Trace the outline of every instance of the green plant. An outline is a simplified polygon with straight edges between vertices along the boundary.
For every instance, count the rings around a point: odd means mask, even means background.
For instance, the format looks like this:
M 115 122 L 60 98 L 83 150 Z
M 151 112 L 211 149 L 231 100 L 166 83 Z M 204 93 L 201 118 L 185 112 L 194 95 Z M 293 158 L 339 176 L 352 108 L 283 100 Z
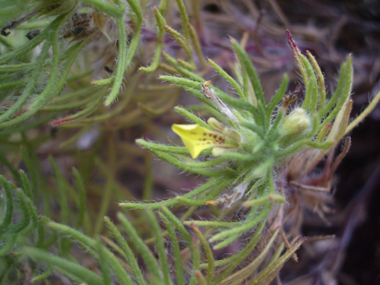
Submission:
M 188 70 L 184 70 L 173 58 L 172 65 L 189 79 L 170 76 L 160 76 L 162 80 L 175 84 L 187 90 L 207 105 L 212 117 L 206 122 L 184 108 L 179 107 L 175 109 L 196 125 L 173 125 L 173 131 L 180 136 L 186 147 L 167 146 L 141 140 L 136 140 L 140 145 L 148 149 L 160 158 L 187 172 L 204 175 L 209 177 L 205 184 L 186 194 L 166 201 L 147 203 L 120 203 L 122 207 L 133 208 L 171 206 L 182 204 L 190 206 L 213 205 L 223 204 L 226 208 L 243 199 L 242 206 L 250 209 L 244 220 L 235 222 L 209 221 L 191 221 L 197 226 L 224 229 L 210 238 L 210 242 L 218 242 L 213 249 L 221 248 L 233 242 L 243 234 L 254 230 L 260 222 L 266 222 L 272 212 L 282 208 L 276 205 L 286 202 L 287 192 L 276 187 L 280 172 L 284 171 L 294 156 L 299 156 L 303 153 L 309 153 L 308 162 L 303 166 L 307 173 L 345 134 L 352 103 L 350 99 L 352 80 L 352 66 L 350 56 L 342 66 L 337 88 L 333 96 L 326 103 L 326 93 L 322 74 L 313 56 L 309 52 L 307 58 L 300 53 L 289 33 L 289 40 L 303 77 L 306 89 L 304 102 L 298 107 L 291 107 L 292 95 L 286 95 L 288 77 L 285 75 L 279 89 L 268 104 L 265 103 L 263 91 L 256 72 L 248 56 L 239 44 L 232 38 L 231 43 L 239 60 L 240 68 L 235 69 L 242 81 L 238 83 L 214 62 L 209 60 L 210 65 L 233 86 L 240 98 L 236 99 L 210 84 L 202 78 Z M 200 154 L 213 155 L 215 159 L 206 158 L 195 160 Z M 219 195 L 226 188 L 232 190 L 230 194 Z M 185 154 L 190 154 L 194 160 L 187 158 Z M 275 108 L 282 100 L 282 106 Z
M 176 0 L 182 33 L 176 30 L 170 18 L 171 1 L 160 1 L 158 8 L 152 8 L 157 32 L 149 65 L 140 67 L 144 60 L 136 56 L 144 32 L 143 23 L 150 11 L 145 0 L 103 1 L 98 0 L 60 1 L 37 0 L 28 2 L 20 1 L 3 6 L 10 12 L 4 19 L 2 34 L 7 35 L 12 31 L 8 38 L 1 37 L 0 74 L 0 89 L 3 108 L 0 118 L 0 142 L 5 154 L 0 154 L 2 166 L 0 208 L 0 284 L 16 284 L 21 280 L 47 283 L 52 276 L 59 278 L 67 277 L 74 282 L 92 284 L 229 284 L 269 284 L 278 274 L 287 259 L 297 260 L 295 252 L 305 240 L 299 234 L 305 208 L 316 211 L 322 218 L 326 210 L 331 177 L 350 147 L 350 139 L 346 138 L 343 150 L 333 163 L 334 148 L 374 107 L 380 99 L 380 92 L 358 119 L 348 123 L 352 102 L 350 98 L 353 72 L 351 55 L 342 65 L 336 91 L 327 99 L 323 74 L 312 54 L 302 55 L 288 31 L 288 39 L 303 79 L 305 94 L 301 104 L 292 92 L 287 92 L 289 79 L 286 73 L 277 91 L 267 104 L 258 75 L 242 44 L 231 38 L 232 52 L 236 57 L 231 74 L 211 59 L 206 62 L 198 36 L 190 22 L 185 2 Z M 122 145 L 130 151 L 123 157 L 114 137 L 117 130 L 143 123 L 169 110 L 176 101 L 181 88 L 200 100 L 203 104 L 174 108 L 177 112 L 195 124 L 174 124 L 172 128 L 181 138 L 185 147 L 158 144 L 138 138 L 137 143 L 158 157 L 184 171 L 208 177 L 205 183 L 183 195 L 168 200 L 148 202 L 131 202 L 133 196 L 118 185 L 117 177 L 121 159 L 136 166 L 136 156 L 144 155 L 145 176 L 142 199 L 149 200 L 152 195 L 152 165 L 150 155 L 129 145 Z M 68 132 L 61 146 L 79 161 L 79 167 L 70 174 L 62 173 L 54 158 L 49 159 L 55 179 L 45 177 L 35 150 L 52 138 L 43 132 L 43 125 L 54 118 L 52 126 L 78 130 L 73 136 Z M 100 44 L 99 37 L 117 45 L 118 49 L 102 62 L 112 75 L 104 79 L 90 80 L 96 73 L 89 63 L 95 52 L 92 43 Z M 68 147 L 93 128 L 104 133 L 94 147 L 81 153 Z M 234 89 L 228 95 L 200 75 L 210 67 Z M 161 75 L 159 79 L 170 84 L 160 87 L 154 79 L 146 86 L 142 86 L 143 75 L 136 73 L 137 66 L 140 73 L 158 75 L 164 71 L 171 75 Z M 168 35 L 181 47 L 177 59 L 167 51 L 164 38 Z M 92 210 L 85 196 L 91 191 L 101 193 L 101 204 Z M 106 217 L 115 199 L 128 201 L 120 203 L 116 224 Z M 234 244 L 238 250 L 234 255 L 217 259 L 215 251 Z M 324 172 L 315 178 L 314 168 L 327 156 Z M 196 19 L 199 0 L 189 4 Z M 95 184 L 89 177 L 94 167 L 97 171 Z M 59 215 L 51 208 L 52 201 L 57 202 Z M 30 39 L 17 41 L 28 30 Z M 202 210 L 214 217 L 203 220 Z M 84 261 L 93 260 L 93 267 L 86 266 Z M 29 179 L 25 173 L 16 169 L 26 167 Z M 209 118 L 205 122 L 197 113 Z M 116 65 L 108 67 L 116 57 Z M 103 218 L 108 228 L 103 230 Z M 29 130 L 38 133 L 29 136 Z M 157 90 L 167 93 L 157 95 Z M 103 153 L 103 143 L 108 149 Z M 39 34 L 34 28 L 43 29 Z
M 108 228 L 108 234 L 102 238 L 107 247 L 97 238 L 91 238 L 76 229 L 61 223 L 54 222 L 45 216 L 38 216 L 36 208 L 31 201 L 31 186 L 24 173 L 20 171 L 20 176 L 23 182 L 22 189 L 18 189 L 11 183 L 0 176 L 1 187 L 6 191 L 6 209 L 1 224 L 1 240 L 5 242 L 0 252 L 2 268 L 0 282 L 18 282 L 21 272 L 16 270 L 28 264 L 33 272 L 41 272 L 31 278 L 31 282 L 41 282 L 50 276 L 54 269 L 76 282 L 91 284 L 134 284 L 134 280 L 139 284 L 171 284 L 176 280 L 177 284 L 216 284 L 223 280 L 226 275 L 234 270 L 246 256 L 252 252 L 254 248 L 260 241 L 261 231 L 257 231 L 250 243 L 248 243 L 243 254 L 234 255 L 225 260 L 215 261 L 211 249 L 204 236 L 196 226 L 192 224 L 192 228 L 197 239 L 193 238 L 185 227 L 167 207 L 162 207 L 159 215 L 167 230 L 163 232 L 154 213 L 147 208 L 144 215 L 153 231 L 153 240 L 157 249 L 158 259 L 151 248 L 139 237 L 134 225 L 121 213 L 117 214 L 121 226 L 117 226 L 107 217 L 103 218 Z M 281 266 L 283 260 L 288 259 L 302 243 L 301 240 L 282 255 L 278 252 L 256 278 L 257 282 L 267 278 Z M 74 243 L 80 246 L 91 256 L 97 260 L 102 274 L 100 275 L 78 264 L 71 252 Z M 238 272 L 239 274 L 249 272 L 264 262 L 277 235 L 279 230 L 274 232 L 263 250 L 250 265 Z M 79 198 L 79 212 L 76 227 L 80 227 L 83 222 L 83 215 L 85 211 L 85 204 L 81 179 L 76 170 L 74 171 L 80 193 Z M 68 213 L 68 204 L 62 204 L 61 218 L 63 222 Z M 172 251 L 166 252 L 164 237 L 168 235 L 172 246 Z M 12 224 L 11 220 L 16 211 L 21 214 L 21 218 L 16 224 Z M 141 266 L 137 261 L 137 254 L 142 257 L 146 270 L 144 274 Z M 63 183 L 60 172 L 56 173 L 59 185 Z M 46 250 L 57 247 L 59 251 L 53 254 Z M 221 273 L 218 269 L 229 263 L 228 268 Z M 18 202 L 13 201 L 14 192 L 18 197 Z M 39 263 L 34 263 L 27 259 L 29 257 Z M 201 269 L 207 269 L 206 274 L 201 273 Z M 175 271 L 168 270 L 175 265 Z M 260 223 L 260 228 L 264 228 L 264 223 Z M 205 258 L 207 263 L 201 263 Z M 179 230 L 180 236 L 175 232 Z M 199 248 L 201 244 L 204 251 Z M 235 277 L 229 278 L 236 281 Z M 222 283 L 227 283 L 227 278 Z

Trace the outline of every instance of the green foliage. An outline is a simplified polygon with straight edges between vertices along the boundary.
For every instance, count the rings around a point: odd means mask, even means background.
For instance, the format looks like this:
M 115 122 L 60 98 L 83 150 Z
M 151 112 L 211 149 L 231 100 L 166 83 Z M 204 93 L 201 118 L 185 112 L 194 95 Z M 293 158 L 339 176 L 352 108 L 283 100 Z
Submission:
M 24 0 L 20 0 L 12 1 L 2 0 L 1 2 L 0 0 L 0 4 L 2 8 L 0 12 L 0 25 L 1 27 L 5 26 L 7 22 L 16 18 L 20 17 L 20 16 L 25 10 L 26 5 L 28 1 Z
M 172 66 L 188 79 L 172 76 L 160 76 L 161 79 L 188 90 L 192 90 L 192 94 L 219 113 L 218 117 L 224 117 L 223 124 L 218 129 L 203 121 L 194 114 L 182 108 L 177 108 L 177 111 L 196 124 L 204 128 L 204 137 L 209 130 L 228 139 L 228 133 L 235 132 L 240 138 L 238 147 L 229 146 L 215 154 L 216 145 L 211 153 L 218 158 L 204 160 L 196 159 L 191 161 L 181 154 L 187 154 L 180 148 L 152 143 L 139 139 L 137 143 L 146 148 L 163 160 L 185 171 L 210 177 L 206 183 L 184 195 L 165 201 L 149 203 L 134 203 L 130 202 L 120 203 L 120 206 L 133 209 L 148 207 L 155 209 L 163 205 L 170 206 L 181 204 L 192 206 L 223 204 L 228 208 L 243 197 L 246 201 L 242 206 L 250 209 L 245 219 L 237 223 L 224 223 L 222 231 L 212 236 L 208 241 L 217 243 L 213 249 L 218 249 L 229 245 L 242 235 L 255 229 L 259 223 L 267 220 L 276 203 L 284 203 L 285 199 L 275 186 L 276 172 L 284 167 L 292 156 L 307 149 L 315 149 L 318 153 L 332 148 L 344 134 L 348 121 L 341 121 L 349 116 L 350 108 L 349 98 L 352 81 L 352 69 L 351 56 L 342 66 L 337 90 L 327 104 L 321 93 L 325 94 L 323 82 L 318 85 L 317 78 L 323 75 L 310 54 L 308 59 L 295 48 L 294 53 L 301 63 L 300 70 L 306 70 L 303 74 L 306 91 L 302 107 L 287 113 L 291 98 L 285 94 L 288 80 L 285 76 L 275 96 L 266 105 L 263 91 L 257 73 L 245 51 L 235 40 L 230 40 L 241 66 L 240 73 L 247 75 L 254 92 L 245 89 L 213 61 L 209 61 L 210 65 L 233 86 L 240 99 L 236 99 L 214 86 L 208 87 L 206 80 L 184 68 L 174 59 L 167 56 Z M 192 140 L 195 149 L 202 139 L 201 135 L 195 139 L 184 133 L 181 137 L 184 142 Z M 196 225 L 221 228 L 216 222 L 192 221 Z M 328 136 L 320 133 L 330 121 L 334 121 Z M 220 193 L 227 188 L 232 189 L 232 195 L 225 194 L 221 197 Z M 275 106 L 282 100 L 282 106 L 275 110 Z M 293 41 L 289 35 L 289 41 Z
M 287 93 L 289 77 L 285 74 L 276 93 L 266 102 L 258 74 L 243 46 L 234 39 L 230 40 L 235 58 L 233 75 L 211 59 L 207 61 L 187 11 L 188 7 L 199 8 L 199 1 L 175 0 L 181 25 L 171 22 L 171 1 L 161 0 L 158 8 L 149 8 L 146 1 L 90 0 L 71 1 L 36 0 L 32 1 L 0 1 L 2 33 L 0 37 L 0 130 L 1 161 L 0 190 L 0 284 L 17 284 L 21 281 L 44 284 L 53 277 L 65 277 L 78 284 L 243 284 L 270 284 L 288 258 L 296 259 L 295 252 L 305 240 L 298 235 L 303 208 L 292 205 L 297 211 L 286 212 L 284 204 L 293 202 L 292 195 L 298 195 L 296 190 L 288 191 L 286 187 L 303 187 L 297 181 L 307 176 L 325 156 L 359 121 L 348 125 L 352 102 L 350 98 L 353 72 L 351 55 L 342 65 L 336 90 L 328 101 L 322 72 L 313 56 L 302 54 L 288 31 L 288 39 L 302 76 L 305 92 L 303 103 L 293 103 L 295 95 Z M 175 111 L 195 124 L 191 125 L 174 125 L 173 130 L 180 135 L 186 147 L 159 144 L 140 139 L 135 142 L 159 158 L 184 171 L 207 177 L 203 184 L 185 194 L 167 200 L 138 203 L 120 190 L 116 176 L 120 162 L 113 132 L 146 122 L 172 108 L 182 88 L 202 102 L 198 106 L 176 107 Z M 47 121 L 54 127 L 78 129 L 74 135 L 70 133 L 60 145 L 65 150 L 73 152 L 71 145 L 92 128 L 103 135 L 93 150 L 77 155 L 79 167 L 69 174 L 61 172 L 58 163 L 50 156 L 49 161 L 54 177 L 53 182 L 46 177 L 36 153 L 37 149 L 52 138 L 42 130 Z M 148 14 L 155 19 L 156 39 L 149 61 L 143 60 L 145 47 L 141 41 Z M 142 198 L 148 201 L 152 196 L 152 156 L 140 149 L 144 156 L 145 177 Z M 229 95 L 201 76 L 211 68 L 234 89 Z M 217 260 L 215 251 L 248 239 L 247 243 L 238 245 L 239 252 Z M 181 48 L 176 58 L 165 50 L 165 36 L 170 36 Z M 88 183 L 93 163 L 101 174 L 101 186 Z M 89 204 L 88 191 L 101 192 L 101 202 L 95 207 Z M 121 212 L 116 212 L 117 222 L 112 221 L 112 200 L 129 199 L 119 204 Z M 103 62 L 97 63 L 92 59 L 98 56 L 94 47 L 106 40 L 110 41 L 100 51 Z M 197 220 L 198 209 L 207 209 L 214 218 Z M 168 85 L 159 85 L 146 80 L 142 75 L 157 76 Z M 96 80 L 100 73 L 92 66 L 108 67 L 109 76 Z M 280 173 L 293 179 L 282 188 Z M 380 94 L 363 114 L 367 115 L 379 99 Z M 140 151 L 127 144 L 128 155 Z M 345 151 L 337 159 L 338 164 L 350 146 L 346 139 Z M 330 178 L 338 165 L 334 163 L 326 177 Z M 211 118 L 207 122 L 198 116 L 199 112 Z M 313 196 L 312 206 L 319 205 L 318 196 Z M 117 51 L 108 51 L 109 46 L 117 47 Z M 206 137 L 211 147 L 202 144 Z M 93 260 L 92 266 L 86 265 L 84 261 Z M 289 224 L 295 214 L 297 223 Z M 108 147 L 106 152 L 100 147 L 103 143 Z M 294 160 L 299 160 L 298 166 L 291 165 Z M 28 131 L 35 131 L 31 140 Z M 171 26 L 181 26 L 180 32 Z
M 115 239 L 116 243 L 111 242 L 108 238 L 103 238 L 110 247 L 106 247 L 99 239 L 88 237 L 80 231 L 61 223 L 57 223 L 44 216 L 38 217 L 36 208 L 27 194 L 28 190 L 17 188 L 2 176 L 0 178 L 1 187 L 5 192 L 5 203 L 3 209 L 4 214 L 1 223 L 1 236 L 2 246 L 0 250 L 2 267 L 1 278 L 2 282 L 14 282 L 24 263 L 28 261 L 28 257 L 37 262 L 31 268 L 34 276 L 32 280 L 38 282 L 49 278 L 50 274 L 59 272 L 76 282 L 85 282 L 89 284 L 137 284 L 165 284 L 171 284 L 175 281 L 179 284 L 195 284 L 201 278 L 205 278 L 208 284 L 218 284 L 224 277 L 237 268 L 241 261 L 253 252 L 255 246 L 260 240 L 261 232 L 257 231 L 254 237 L 241 254 L 237 254 L 224 260 L 215 261 L 210 247 L 201 231 L 192 223 L 192 229 L 198 239 L 193 238 L 191 234 L 179 220 L 165 207 L 161 207 L 159 215 L 167 230 L 172 246 L 172 252 L 165 249 L 165 233 L 159 224 L 158 218 L 149 208 L 145 208 L 145 216 L 152 230 L 158 255 L 138 236 L 135 226 L 121 213 L 117 213 L 120 226 L 116 226 L 107 216 L 104 220 L 109 230 L 109 236 Z M 78 264 L 70 250 L 74 244 L 78 244 L 90 255 L 97 260 L 102 274 L 98 274 Z M 277 257 L 277 263 L 273 262 L 263 269 L 270 272 L 279 268 L 282 259 L 286 259 L 300 246 L 299 242 L 282 255 Z M 273 233 L 272 237 L 260 255 L 260 259 L 255 261 L 257 266 L 263 262 L 277 233 Z M 218 269 L 229 264 L 228 269 L 217 278 L 214 274 Z M 47 252 L 53 247 L 61 247 L 58 255 Z M 22 216 L 16 224 L 11 223 L 17 212 Z M 141 256 L 144 263 L 144 268 L 137 263 L 137 256 Z M 206 275 L 199 275 L 202 269 L 207 268 Z M 68 236 L 70 240 L 69 246 L 63 245 Z M 189 261 L 183 261 L 183 257 L 190 254 Z M 47 237 L 46 233 L 53 237 L 53 242 Z M 14 201 L 14 195 L 18 197 L 18 201 Z M 265 223 L 260 223 L 261 229 Z M 187 271 L 190 264 L 192 269 Z M 250 272 L 246 267 L 245 272 Z M 31 187 L 27 183 L 26 188 Z M 202 259 L 208 262 L 202 263 Z M 175 270 L 169 270 L 174 266 Z
M 51 126 L 84 127 L 95 122 L 104 122 L 118 115 L 126 108 L 132 93 L 135 92 L 138 77 L 134 76 L 132 81 L 128 81 L 126 91 L 122 90 L 129 72 L 133 72 L 136 61 L 136 53 L 140 43 L 143 21 L 143 10 L 138 0 L 127 0 L 128 10 L 123 2 L 117 1 L 110 3 L 98 0 L 84 1 L 57 1 L 37 0 L 28 2 L 27 6 L 21 0 L 10 6 L 20 13 L 28 14 L 9 23 L 2 29 L 9 39 L 2 37 L 0 61 L 0 92 L 4 107 L 0 112 L 0 129 L 11 128 L 26 122 L 41 112 L 51 112 L 69 110 L 74 114 L 52 121 Z M 157 36 L 158 40 L 152 64 L 146 68 L 140 67 L 140 71 L 145 74 L 153 72 L 158 68 L 162 47 L 162 40 L 166 30 L 185 50 L 190 63 L 179 61 L 186 66 L 190 65 L 195 69 L 192 54 L 193 49 L 190 43 L 190 37 L 198 46 L 197 54 L 201 53 L 196 37 L 191 37 L 188 28 L 188 17 L 182 1 L 178 1 L 183 25 L 186 29 L 186 37 L 167 25 L 163 16 L 166 10 L 167 2 L 163 0 L 155 13 L 158 30 Z M 109 39 L 107 32 L 117 39 L 118 55 L 114 72 L 107 78 L 89 81 L 89 76 L 95 75 L 93 69 L 83 70 L 83 66 L 89 62 L 93 63 L 92 55 L 87 56 L 83 50 L 98 38 L 99 30 Z M 161 114 L 171 107 L 174 102 L 168 101 L 169 105 L 163 109 L 159 108 L 160 102 L 152 106 L 148 97 L 143 104 L 139 106 L 143 113 Z M 104 106 L 108 107 L 119 97 L 122 104 L 108 112 L 101 104 L 105 96 Z M 38 32 L 35 37 L 29 40 L 23 37 L 26 33 L 35 31 L 36 27 Z M 110 19 L 116 22 L 116 29 L 107 31 L 107 23 Z M 133 31 L 127 30 L 125 22 L 129 20 L 133 22 Z M 36 51 L 38 45 L 42 45 L 41 52 Z M 111 86 L 109 91 L 104 87 Z M 65 38 L 72 39 L 68 43 Z M 112 34 L 116 30 L 118 34 Z M 49 50 L 53 51 L 51 56 Z M 171 96 L 175 100 L 176 96 Z
M 66 85 L 71 81 L 87 77 L 94 70 L 77 71 L 78 57 L 100 27 L 90 26 L 91 10 L 86 14 L 86 8 L 74 1 L 44 1 L 29 1 L 27 6 L 19 0 L 14 9 L 20 11 L 26 11 L 33 10 L 27 15 L 17 21 L 11 22 L 3 29 L 7 34 L 11 33 L 9 41 L 4 46 L 0 58 L 0 72 L 6 83 L 0 85 L 3 100 L 5 99 L 9 108 L 1 112 L 0 119 L 0 129 L 12 127 L 29 119 L 42 110 L 47 111 L 58 111 L 82 108 L 79 113 L 54 122 L 54 126 L 87 117 L 96 111 L 99 107 L 103 97 L 106 93 L 105 88 L 88 88 L 84 94 L 89 96 L 84 100 L 76 90 L 61 93 Z M 115 18 L 117 26 L 119 54 L 115 74 L 101 82 L 94 82 L 95 85 L 108 85 L 114 83 L 104 103 L 107 107 L 114 101 L 120 90 L 124 79 L 124 75 L 134 56 L 139 42 L 142 23 L 141 7 L 136 0 L 129 1 L 130 9 L 129 15 L 132 19 L 136 27 L 136 33 L 128 48 L 124 14 L 126 8 L 124 4 L 118 1 L 114 4 L 110 4 L 96 0 L 82 2 L 108 15 Z M 31 26 L 44 29 L 33 38 L 29 40 L 25 38 L 19 41 L 19 34 L 26 30 L 32 31 Z M 43 44 L 41 51 L 36 57 L 36 46 Z M 47 104 L 56 98 L 61 103 L 58 108 L 57 103 Z M 12 29 L 17 29 L 25 21 L 29 22 L 20 27 L 20 31 L 13 33 Z M 68 43 L 64 42 L 64 37 L 73 37 L 72 41 Z M 52 57 L 48 56 L 49 48 L 53 50 Z M 14 78 L 24 78 L 20 80 L 8 82 Z M 33 93 L 37 90 L 43 90 L 37 94 Z M 43 23 L 40 19 L 46 19 Z M 44 73 L 48 76 L 40 76 Z

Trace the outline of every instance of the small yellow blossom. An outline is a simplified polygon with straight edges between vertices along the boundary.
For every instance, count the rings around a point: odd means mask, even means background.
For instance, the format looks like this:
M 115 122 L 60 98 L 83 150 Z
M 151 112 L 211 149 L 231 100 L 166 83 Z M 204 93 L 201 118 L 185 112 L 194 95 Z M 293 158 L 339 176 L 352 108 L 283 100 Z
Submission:
M 181 137 L 182 141 L 189 151 L 191 156 L 193 159 L 197 158 L 202 151 L 208 148 L 213 147 L 212 155 L 216 156 L 220 155 L 224 150 L 229 149 L 237 148 L 240 140 L 239 134 L 232 130 L 227 129 L 226 127 L 213 118 L 209 118 L 208 122 L 212 130 L 207 129 L 197 124 L 189 124 L 185 125 L 175 124 L 172 126 L 172 130 Z

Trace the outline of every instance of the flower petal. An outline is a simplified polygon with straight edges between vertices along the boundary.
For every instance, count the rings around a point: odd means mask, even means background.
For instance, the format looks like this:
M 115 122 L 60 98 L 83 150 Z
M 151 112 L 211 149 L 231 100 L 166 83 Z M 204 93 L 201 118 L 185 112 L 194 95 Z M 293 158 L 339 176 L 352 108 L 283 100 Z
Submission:
M 172 129 L 176 134 L 180 136 L 184 144 L 189 151 L 193 159 L 199 156 L 200 153 L 205 149 L 215 146 L 230 146 L 230 144 L 226 143 L 226 138 L 221 134 L 217 132 L 209 130 L 205 128 L 200 126 L 197 124 L 185 125 L 173 124 Z

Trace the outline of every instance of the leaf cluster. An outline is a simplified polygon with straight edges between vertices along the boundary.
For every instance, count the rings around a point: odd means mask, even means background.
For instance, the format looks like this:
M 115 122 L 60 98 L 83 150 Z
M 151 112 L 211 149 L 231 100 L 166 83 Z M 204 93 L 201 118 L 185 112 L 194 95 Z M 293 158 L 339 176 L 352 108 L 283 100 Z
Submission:
M 240 98 L 236 98 L 210 84 L 210 88 L 217 99 L 211 100 L 204 90 L 205 79 L 185 68 L 176 60 L 168 55 L 164 55 L 183 77 L 165 75 L 159 78 L 186 90 L 204 103 L 212 116 L 216 117 L 228 128 L 240 134 L 242 141 L 239 148 L 223 152 L 216 159 L 192 160 L 187 157 L 187 148 L 161 145 L 140 139 L 136 142 L 146 148 L 161 159 L 187 172 L 204 175 L 209 178 L 206 183 L 187 193 L 165 201 L 149 203 L 136 203 L 130 202 L 120 203 L 120 206 L 133 209 L 148 207 L 156 209 L 163 205 L 168 207 L 180 204 L 195 206 L 218 204 L 230 205 L 245 196 L 242 206 L 250 209 L 244 220 L 237 222 L 195 221 L 193 224 L 224 229 L 210 238 L 210 242 L 218 242 L 213 249 L 225 247 L 235 241 L 243 234 L 254 230 L 259 223 L 267 220 L 276 204 L 285 202 L 287 193 L 280 193 L 276 186 L 276 174 L 285 167 L 288 160 L 293 156 L 307 149 L 316 150 L 315 157 L 320 157 L 340 141 L 346 130 L 352 103 L 349 99 L 352 82 L 352 69 L 351 56 L 342 66 L 337 88 L 330 100 L 326 103 L 326 93 L 322 73 L 313 56 L 309 52 L 307 57 L 301 54 L 289 33 L 289 40 L 300 68 L 305 86 L 305 97 L 301 107 L 305 115 L 299 116 L 295 112 L 289 111 L 289 95 L 285 95 L 288 87 L 288 78 L 285 74 L 276 94 L 266 104 L 263 90 L 256 71 L 247 54 L 235 39 L 230 40 L 238 59 L 236 72 L 241 81 L 237 82 L 212 60 L 208 62 L 220 76 L 230 83 Z M 175 110 L 191 121 L 206 128 L 211 128 L 192 112 L 194 108 L 186 109 L 178 106 Z M 301 130 L 294 126 L 302 119 L 309 123 Z M 225 188 L 233 190 L 229 197 L 220 194 Z M 218 100 L 223 103 L 214 104 Z M 203 154 L 209 154 L 208 149 Z

